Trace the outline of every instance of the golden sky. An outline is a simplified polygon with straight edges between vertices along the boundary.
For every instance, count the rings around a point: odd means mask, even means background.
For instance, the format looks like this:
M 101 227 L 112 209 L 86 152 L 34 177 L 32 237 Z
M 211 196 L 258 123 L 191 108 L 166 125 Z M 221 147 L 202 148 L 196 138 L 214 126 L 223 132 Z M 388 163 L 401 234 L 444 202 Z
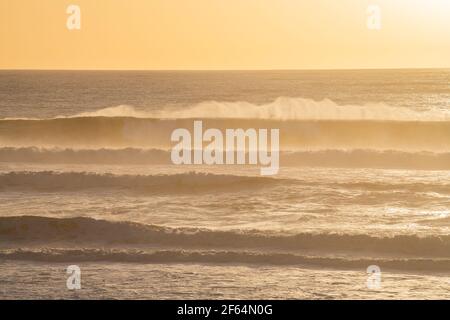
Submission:
M 5 69 L 310 69 L 450 67 L 450 0 L 69 0 L 0 0 L 0 68 Z M 81 30 L 67 30 L 66 25 L 66 8 L 71 4 L 79 5 L 81 12 Z M 371 3 L 381 7 L 381 30 L 369 30 L 366 24 L 368 17 L 366 10 Z

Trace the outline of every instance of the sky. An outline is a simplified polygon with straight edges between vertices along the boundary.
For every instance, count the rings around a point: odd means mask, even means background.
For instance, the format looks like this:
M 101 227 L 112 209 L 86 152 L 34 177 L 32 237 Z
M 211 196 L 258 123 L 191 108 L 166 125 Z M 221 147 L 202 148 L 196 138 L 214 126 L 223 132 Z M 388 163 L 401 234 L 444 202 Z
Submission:
M 450 0 L 130 0 L 0 0 L 0 69 L 115 69 L 171 70 L 304 69 L 418 68 L 450 68 Z M 65 11 L 70 4 L 79 5 L 81 26 L 80 30 L 69 30 L 66 25 L 69 15 Z M 373 16 L 367 11 L 369 5 L 379 5 L 381 29 L 369 29 L 366 22 Z

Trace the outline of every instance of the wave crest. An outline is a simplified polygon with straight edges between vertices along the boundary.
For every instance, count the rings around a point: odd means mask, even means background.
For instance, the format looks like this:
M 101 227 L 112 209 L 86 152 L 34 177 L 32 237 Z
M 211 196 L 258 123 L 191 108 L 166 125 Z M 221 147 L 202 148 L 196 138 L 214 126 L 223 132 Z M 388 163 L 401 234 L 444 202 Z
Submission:
M 191 118 L 240 119 L 298 120 L 390 120 L 397 121 L 450 120 L 450 115 L 441 112 L 423 111 L 417 111 L 403 107 L 394 107 L 381 103 L 376 103 L 361 105 L 339 105 L 328 98 L 320 101 L 298 97 L 279 97 L 272 102 L 263 104 L 258 104 L 242 101 L 233 102 L 221 101 L 207 101 L 188 107 L 172 109 L 167 108 L 160 111 L 144 111 L 128 105 L 121 105 L 102 109 L 90 112 L 85 112 L 74 115 L 73 117 L 125 117 L 148 118 L 175 119 Z

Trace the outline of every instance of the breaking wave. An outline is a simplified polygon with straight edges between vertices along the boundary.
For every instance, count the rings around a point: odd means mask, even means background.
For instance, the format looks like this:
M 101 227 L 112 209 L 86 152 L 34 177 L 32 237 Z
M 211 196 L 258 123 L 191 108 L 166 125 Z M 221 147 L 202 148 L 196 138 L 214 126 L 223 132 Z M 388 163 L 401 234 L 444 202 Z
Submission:
M 332 253 L 347 252 L 360 253 L 369 255 L 373 253 L 400 254 L 405 254 L 423 257 L 433 257 L 450 258 L 450 236 L 431 236 L 423 237 L 416 235 L 397 235 L 381 237 L 355 234 L 313 233 L 283 234 L 249 230 L 224 231 L 194 228 L 174 228 L 128 222 L 114 222 L 89 218 L 53 218 L 34 216 L 17 216 L 15 217 L 0 217 L 0 240 L 5 241 L 17 241 L 37 243 L 42 242 L 46 243 L 58 241 L 63 242 L 72 242 L 80 245 L 96 243 L 123 245 L 139 244 L 154 247 L 168 246 L 184 249 L 202 248 L 207 249 L 271 250 L 280 251 L 287 250 L 292 251 L 309 250 Z
M 388 120 L 397 121 L 450 120 L 450 114 L 434 111 L 417 111 L 404 107 L 394 107 L 380 103 L 376 103 L 361 105 L 339 105 L 328 99 L 318 101 L 297 97 L 279 97 L 270 103 L 258 104 L 242 101 L 235 102 L 213 101 L 207 101 L 187 107 L 172 109 L 165 109 L 157 111 L 150 111 L 140 110 L 130 105 L 121 105 L 102 109 L 90 112 L 85 112 L 74 115 L 73 117 L 124 117 L 178 119 L 189 118 L 254 119 L 291 120 Z
M 170 139 L 171 133 L 178 128 L 193 129 L 193 119 L 203 119 L 204 128 L 233 129 L 239 128 L 280 129 L 280 146 L 282 150 L 315 149 L 365 149 L 415 151 L 450 152 L 450 115 L 428 111 L 421 112 L 402 107 L 393 107 L 382 105 L 348 106 L 340 106 L 329 100 L 317 101 L 300 98 L 279 98 L 272 103 L 261 105 L 244 102 L 205 102 L 191 107 L 153 111 L 140 111 L 130 106 L 113 107 L 68 117 L 59 117 L 51 119 L 0 119 L 0 146 L 9 147 L 24 147 L 101 148 L 144 148 L 167 149 L 173 145 Z

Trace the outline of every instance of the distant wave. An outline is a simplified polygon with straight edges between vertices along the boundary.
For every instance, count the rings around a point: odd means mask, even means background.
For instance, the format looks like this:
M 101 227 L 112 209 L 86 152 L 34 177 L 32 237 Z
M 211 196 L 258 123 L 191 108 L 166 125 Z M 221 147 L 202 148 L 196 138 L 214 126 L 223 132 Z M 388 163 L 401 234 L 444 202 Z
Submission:
M 79 245 L 97 243 L 120 244 L 124 245 L 137 244 L 145 244 L 151 246 L 167 246 L 186 249 L 192 248 L 221 249 L 228 248 L 248 250 L 252 249 L 263 250 L 311 250 L 331 253 L 350 252 L 367 254 L 376 253 L 407 254 L 422 257 L 433 257 L 450 258 L 450 236 L 432 236 L 422 237 L 415 235 L 400 235 L 381 237 L 365 235 L 359 235 L 324 233 L 315 233 L 283 234 L 255 231 L 226 231 L 192 228 L 173 228 L 127 222 L 113 222 L 88 218 L 65 218 L 61 219 L 33 216 L 19 216 L 15 217 L 0 217 L 0 239 L 3 241 L 43 243 L 59 241 L 75 243 Z
M 52 249 L 28 250 L 21 249 L 5 250 L 0 250 L 0 259 L 15 260 L 23 260 L 64 263 L 77 262 L 100 262 L 137 263 L 212 263 L 217 264 L 232 263 L 266 265 L 296 265 L 326 268 L 351 269 L 360 269 L 364 270 L 371 265 L 377 265 L 384 269 L 394 269 L 406 271 L 421 271 L 448 272 L 450 268 L 450 259 L 428 259 L 424 258 L 416 259 L 412 258 L 404 259 L 370 258 L 353 258 L 331 257 L 308 256 L 289 253 L 267 253 L 243 251 L 203 251 L 169 250 L 146 251 L 136 250 L 90 249 Z
M 203 119 L 204 129 L 211 128 L 218 128 L 224 133 L 226 129 L 241 128 L 268 129 L 275 128 L 280 130 L 280 146 L 281 150 L 318 149 L 365 149 L 411 151 L 450 152 L 450 121 L 409 121 L 353 120 L 288 120 L 284 121 L 260 119 Z M 7 147 L 28 147 L 32 146 L 45 147 L 80 148 L 90 149 L 95 148 L 142 148 L 169 149 L 174 145 L 170 140 L 171 133 L 178 128 L 186 128 L 193 132 L 193 119 L 154 119 L 111 117 L 80 117 L 78 118 L 65 118 L 46 120 L 0 120 L 0 146 Z
M 374 150 L 359 149 L 355 150 L 328 150 L 306 151 L 288 151 L 280 153 L 280 165 L 285 166 L 294 166 L 364 168 L 416 169 L 429 170 L 450 170 L 450 153 L 418 152 L 406 152 L 391 150 L 382 151 Z M 98 149 L 45 148 L 31 147 L 16 148 L 12 147 L 0 148 L 0 162 L 29 163 L 43 163 L 52 164 L 56 163 L 67 164 L 112 164 L 129 165 L 162 164 L 168 165 L 172 164 L 170 157 L 170 151 L 158 149 L 143 149 L 135 148 L 113 149 L 104 148 Z
M 49 171 L 31 172 L 25 171 L 23 172 L 12 172 L 0 174 L 0 190 L 10 190 L 11 188 L 30 189 L 34 189 L 48 191 L 62 191 L 79 190 L 93 188 L 111 189 L 112 188 L 120 188 L 130 191 L 153 192 L 179 192 L 177 191 L 189 192 L 205 190 L 209 191 L 214 190 L 234 190 L 246 188 L 255 188 L 273 185 L 280 183 L 284 180 L 266 177 L 256 176 L 252 177 L 248 176 L 200 173 L 194 172 L 174 174 L 138 175 L 125 175 L 103 174 L 84 172 L 57 172 Z

